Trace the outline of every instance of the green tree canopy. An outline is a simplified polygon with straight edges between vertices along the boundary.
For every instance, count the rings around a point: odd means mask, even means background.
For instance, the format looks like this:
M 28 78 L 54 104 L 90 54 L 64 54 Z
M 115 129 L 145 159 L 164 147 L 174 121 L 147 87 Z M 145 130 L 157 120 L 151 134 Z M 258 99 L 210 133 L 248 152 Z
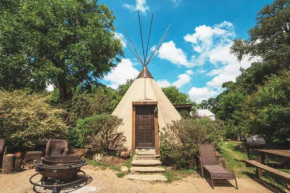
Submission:
M 289 92 L 287 85 L 284 81 L 286 78 L 285 72 L 289 71 L 290 63 L 290 2 L 287 0 L 275 0 L 272 4 L 266 5 L 257 15 L 257 23 L 249 32 L 250 37 L 248 40 L 236 39 L 230 51 L 240 60 L 247 56 L 253 57 L 257 56 L 262 60 L 252 63 L 250 67 L 246 69 L 241 69 L 241 75 L 237 77 L 236 82 L 228 82 L 223 84 L 225 91 L 215 98 L 213 111 L 217 117 L 226 121 L 227 126 L 236 130 L 241 128 L 245 135 L 250 134 L 259 134 L 264 136 L 270 142 L 279 143 L 283 143 L 290 138 L 285 136 L 285 132 L 289 126 L 285 121 L 285 117 L 289 116 L 286 110 L 289 109 L 289 104 L 283 100 Z M 283 81 L 286 85 L 282 88 Z M 212 101 L 208 101 L 208 104 L 212 104 Z M 279 99 L 280 101 L 274 100 Z
M 0 87 L 10 90 L 16 88 L 31 87 L 34 89 L 44 89 L 47 83 L 51 83 L 58 87 L 61 101 L 64 101 L 70 97 L 73 89 L 80 84 L 87 84 L 96 83 L 98 78 L 102 77 L 119 60 L 118 56 L 123 54 L 122 47 L 120 41 L 114 38 L 114 34 L 115 28 L 113 24 L 115 18 L 107 6 L 101 4 L 97 4 L 97 0 L 69 0 L 65 1 L 53 0 L 48 1 L 44 0 L 13 0 L 1 2 L 0 19 Z
M 168 86 L 170 87 L 166 87 L 162 88 L 162 90 L 167 97 L 171 102 L 173 105 L 178 104 L 183 104 L 192 103 L 189 97 L 189 96 L 184 93 L 181 93 L 178 89 L 177 87 L 173 86 Z
M 285 71 L 278 75 L 275 75 L 269 78 L 264 86 L 259 86 L 257 91 L 253 94 L 248 96 L 244 110 L 243 114 L 247 121 L 246 125 L 250 133 L 263 135 L 267 140 L 276 143 L 289 144 L 290 142 L 290 81 L 290 71 Z

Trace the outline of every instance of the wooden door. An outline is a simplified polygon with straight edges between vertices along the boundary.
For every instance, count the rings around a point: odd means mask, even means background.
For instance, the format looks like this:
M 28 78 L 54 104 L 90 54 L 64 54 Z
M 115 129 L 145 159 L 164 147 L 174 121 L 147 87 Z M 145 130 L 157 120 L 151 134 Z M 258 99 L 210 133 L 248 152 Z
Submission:
M 136 148 L 155 148 L 154 129 L 154 110 L 155 106 L 153 105 L 146 105 L 142 106 L 136 106 Z

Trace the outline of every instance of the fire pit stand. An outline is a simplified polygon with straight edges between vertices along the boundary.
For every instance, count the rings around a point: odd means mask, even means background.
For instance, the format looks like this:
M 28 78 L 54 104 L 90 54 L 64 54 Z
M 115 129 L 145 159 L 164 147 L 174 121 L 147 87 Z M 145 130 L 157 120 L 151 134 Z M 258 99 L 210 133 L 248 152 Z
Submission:
M 58 188 L 68 186 L 79 183 L 86 180 L 87 177 L 84 171 L 80 170 L 81 167 L 87 164 L 87 161 L 75 156 L 65 155 L 60 155 L 56 156 L 52 156 L 46 157 L 33 163 L 36 168 L 36 172 L 39 172 L 30 177 L 29 181 L 32 185 L 47 188 L 52 188 L 54 193 L 58 193 Z M 35 182 L 32 179 L 39 175 L 42 175 L 41 181 Z M 82 173 L 83 174 L 81 178 L 79 178 L 78 173 Z M 72 179 L 68 182 L 65 182 L 69 179 Z M 46 184 L 50 182 L 53 184 Z

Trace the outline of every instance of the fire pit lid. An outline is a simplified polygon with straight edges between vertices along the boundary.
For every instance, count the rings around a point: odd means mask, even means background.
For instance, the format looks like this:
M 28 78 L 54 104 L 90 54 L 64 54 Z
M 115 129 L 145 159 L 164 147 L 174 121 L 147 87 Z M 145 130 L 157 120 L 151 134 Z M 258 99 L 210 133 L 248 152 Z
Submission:
M 42 164 L 49 165 L 64 165 L 77 164 L 82 162 L 82 159 L 78 157 L 69 155 L 59 155 L 55 156 L 48 156 L 44 158 L 43 157 Z

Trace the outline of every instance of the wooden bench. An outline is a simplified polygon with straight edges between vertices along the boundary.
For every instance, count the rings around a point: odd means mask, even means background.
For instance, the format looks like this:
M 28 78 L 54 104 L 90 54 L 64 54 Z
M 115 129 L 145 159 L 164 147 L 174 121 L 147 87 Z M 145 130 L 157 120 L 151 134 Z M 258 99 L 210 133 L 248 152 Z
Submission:
M 286 186 L 289 190 L 290 186 L 290 174 L 287 173 L 273 168 L 263 164 L 257 161 L 253 160 L 245 160 L 247 166 L 248 165 L 255 166 L 257 168 L 256 173 L 258 178 L 261 178 L 262 174 L 262 170 L 264 170 L 266 171 L 274 174 L 285 179 L 286 185 Z

